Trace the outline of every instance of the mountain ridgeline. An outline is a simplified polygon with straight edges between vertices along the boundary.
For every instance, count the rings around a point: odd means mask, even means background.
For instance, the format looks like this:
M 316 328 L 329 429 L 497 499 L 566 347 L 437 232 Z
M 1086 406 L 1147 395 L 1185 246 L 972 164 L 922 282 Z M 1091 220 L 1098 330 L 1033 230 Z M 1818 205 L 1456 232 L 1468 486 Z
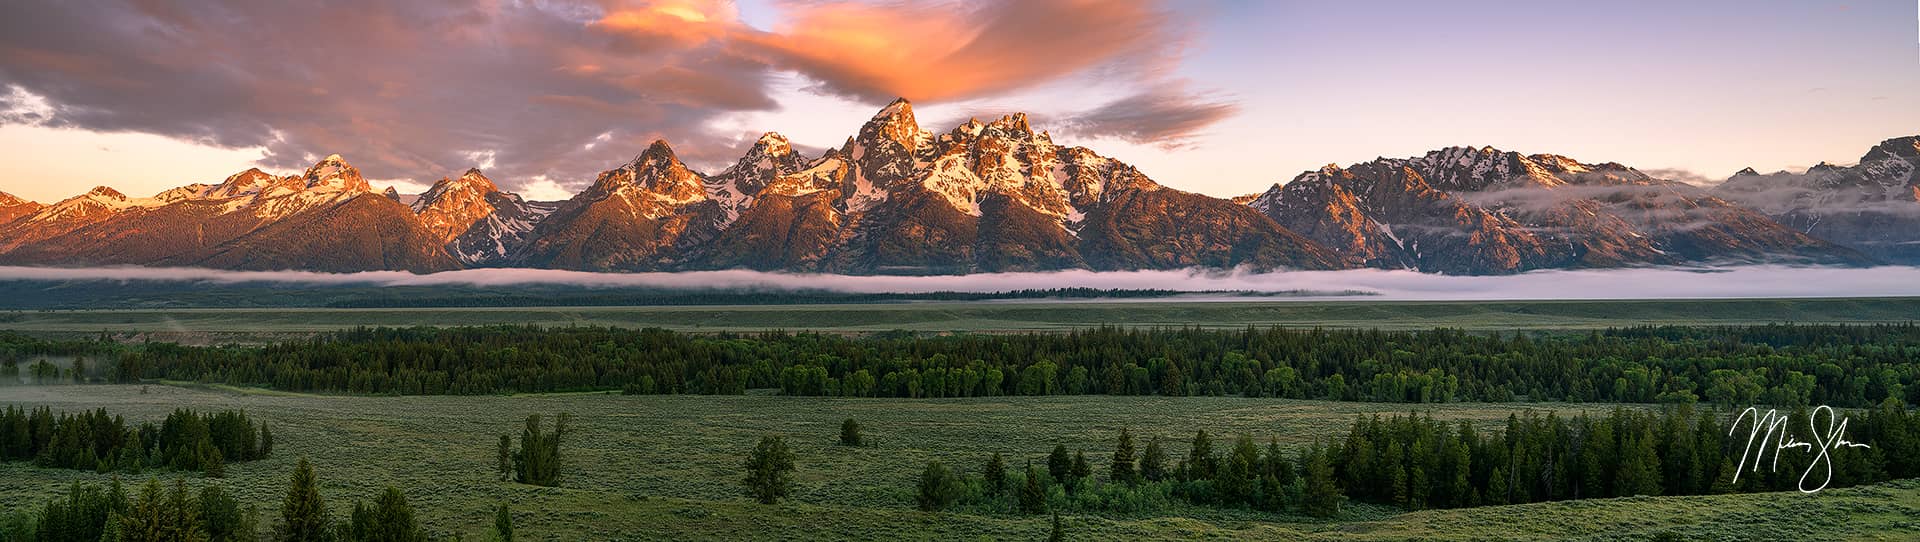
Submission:
M 1557 155 L 1526 155 L 1487 148 L 1448 148 L 1410 159 L 1386 159 L 1304 173 L 1261 194 L 1226 200 L 1165 188 L 1135 168 L 1082 147 L 1059 146 L 1019 114 L 987 122 L 971 120 L 942 133 L 921 129 L 908 102 L 900 99 L 883 109 L 840 147 L 804 157 L 780 134 L 766 133 L 738 162 L 708 175 L 684 165 L 666 141 L 656 141 L 631 162 L 600 173 L 589 188 L 564 202 L 534 202 L 503 191 L 478 168 L 440 181 L 411 202 L 390 189 L 377 193 L 353 166 L 335 154 L 298 175 L 279 177 L 252 168 L 217 183 L 185 186 L 140 199 L 103 187 L 47 206 L 0 193 L 0 265 L 69 266 L 131 265 L 343 272 L 378 270 L 431 272 L 478 267 L 517 267 L 616 272 L 740 269 L 857 274 L 951 274 L 1072 269 L 1113 270 L 1204 268 L 1315 270 L 1368 267 L 1454 274 L 1505 274 L 1539 269 L 1764 263 L 1856 265 L 1920 263 L 1920 144 L 1914 136 L 1883 142 L 1853 166 L 1821 165 L 1803 174 L 1742 172 L 1715 188 L 1662 180 L 1617 163 L 1587 164 Z

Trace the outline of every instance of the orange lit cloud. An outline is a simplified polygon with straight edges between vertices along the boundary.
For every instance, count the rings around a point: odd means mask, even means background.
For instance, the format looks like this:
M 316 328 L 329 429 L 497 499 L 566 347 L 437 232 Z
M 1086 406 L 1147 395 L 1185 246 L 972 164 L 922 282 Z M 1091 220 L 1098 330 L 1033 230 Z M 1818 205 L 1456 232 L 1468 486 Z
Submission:
M 672 48 L 689 48 L 720 38 L 733 31 L 738 23 L 737 13 L 732 3 L 721 0 L 659 0 L 634 4 L 621 2 L 605 6 L 605 14 L 588 25 L 594 30 L 620 38 L 620 43 L 628 48 L 630 52 L 644 52 Z
M 1110 64 L 1126 64 L 1151 78 L 1183 44 L 1183 37 L 1168 26 L 1176 19 L 1147 0 L 1028 0 L 985 2 L 926 1 L 887 3 L 844 1 L 782 3 L 785 20 L 769 33 L 742 26 L 730 3 L 717 1 L 665 0 L 610 9 L 592 28 L 618 36 L 638 50 L 670 43 L 684 46 L 720 40 L 734 51 L 777 68 L 802 72 L 833 93 L 880 103 L 899 96 L 923 102 L 974 98 L 1036 85 Z

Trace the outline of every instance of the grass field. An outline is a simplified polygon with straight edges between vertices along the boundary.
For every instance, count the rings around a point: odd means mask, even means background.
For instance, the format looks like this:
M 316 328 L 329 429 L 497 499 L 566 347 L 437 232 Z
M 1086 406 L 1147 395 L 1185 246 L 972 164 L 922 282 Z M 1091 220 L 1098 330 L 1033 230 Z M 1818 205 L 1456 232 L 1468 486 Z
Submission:
M 1726 300 L 1429 302 L 1343 300 L 1329 301 L 1296 300 L 1199 302 L 1185 301 L 1096 302 L 959 302 L 840 305 L 380 309 L 181 309 L 0 312 L 0 328 L 40 334 L 142 334 L 166 340 L 209 336 L 299 334 L 363 326 L 534 324 L 553 326 L 588 325 L 664 328 L 687 331 L 730 331 L 775 329 L 868 332 L 901 329 L 923 331 L 1045 331 L 1108 325 L 1236 327 L 1250 326 L 1343 327 L 1402 329 L 1449 327 L 1480 330 L 1549 329 L 1583 329 L 1642 324 L 1709 325 L 1763 324 L 1780 322 L 1827 323 L 1909 322 L 1920 318 L 1920 298 L 1850 298 L 1842 299 L 1748 299 Z
M 912 481 L 930 458 L 973 471 L 993 452 L 1006 453 L 1011 465 L 1042 456 L 1056 441 L 1087 452 L 1099 472 L 1119 428 L 1182 440 L 1201 427 L 1219 435 L 1246 432 L 1291 446 L 1343 432 L 1355 414 L 1406 411 L 1408 405 L 1230 398 L 1076 397 L 904 400 L 742 396 L 557 395 L 469 397 L 367 397 L 311 396 L 192 386 L 110 386 L 0 387 L 0 404 L 45 405 L 66 411 L 103 407 L 134 419 L 158 419 L 174 407 L 243 408 L 274 427 L 277 453 L 267 460 L 230 465 L 223 483 L 247 500 L 273 511 L 294 462 L 303 454 L 314 460 L 332 510 L 341 514 L 353 498 L 370 499 L 387 483 L 403 487 L 430 529 L 481 541 L 492 505 L 510 500 L 525 540 L 940 539 L 1038 540 L 1046 534 L 1045 518 L 1004 515 L 928 514 L 912 509 Z M 1638 498 L 1406 513 L 1381 507 L 1357 506 L 1337 521 L 1188 507 L 1156 515 L 1065 517 L 1069 539 L 1504 540 L 1632 540 L 1671 530 L 1688 539 L 1912 540 L 1920 537 L 1920 482 L 1906 481 L 1806 496 L 1797 493 L 1675 498 Z M 497 482 L 492 471 L 495 439 L 532 413 L 573 412 L 576 432 L 565 452 L 569 471 L 561 489 Z M 754 505 L 739 490 L 740 462 L 755 438 L 783 434 L 797 453 L 797 488 L 789 504 Z M 57 493 L 73 480 L 102 480 L 102 475 L 0 464 L 0 507 L 21 506 Z M 1609 405 L 1445 404 L 1418 407 L 1440 419 L 1470 419 L 1492 428 L 1518 409 L 1601 410 Z M 858 449 L 834 445 L 840 419 L 860 419 L 871 443 Z M 1170 451 L 1183 456 L 1185 443 L 1172 443 Z

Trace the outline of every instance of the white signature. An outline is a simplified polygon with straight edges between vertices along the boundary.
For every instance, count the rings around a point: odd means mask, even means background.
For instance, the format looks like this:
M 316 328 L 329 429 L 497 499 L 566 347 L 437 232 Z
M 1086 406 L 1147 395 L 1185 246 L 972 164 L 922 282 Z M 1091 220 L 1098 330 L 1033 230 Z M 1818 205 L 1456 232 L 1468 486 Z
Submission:
M 1867 445 L 1846 440 L 1845 435 L 1848 419 L 1840 416 L 1833 408 L 1824 405 L 1815 408 L 1808 416 L 1808 426 L 1812 434 L 1812 442 L 1803 442 L 1789 435 L 1787 429 L 1788 417 L 1771 409 L 1762 414 L 1754 407 L 1747 408 L 1734 420 L 1727 435 L 1734 436 L 1742 421 L 1751 415 L 1754 423 L 1738 466 L 1732 479 L 1737 484 L 1741 472 L 1745 470 L 1749 459 L 1753 460 L 1753 472 L 1760 472 L 1770 445 L 1774 454 L 1767 468 L 1771 471 L 1777 470 L 1781 450 L 1796 448 L 1816 455 L 1798 480 L 1797 488 L 1804 493 L 1816 493 L 1826 488 L 1833 478 L 1833 465 L 1830 452 L 1843 447 L 1858 448 L 1871 448 Z M 1809 488 L 1809 480 L 1819 468 L 1826 472 L 1817 486 Z M 1823 411 L 1827 418 L 1826 431 L 1822 431 L 1818 422 Z M 1754 446 L 1757 441 L 1763 446 L 1757 451 Z

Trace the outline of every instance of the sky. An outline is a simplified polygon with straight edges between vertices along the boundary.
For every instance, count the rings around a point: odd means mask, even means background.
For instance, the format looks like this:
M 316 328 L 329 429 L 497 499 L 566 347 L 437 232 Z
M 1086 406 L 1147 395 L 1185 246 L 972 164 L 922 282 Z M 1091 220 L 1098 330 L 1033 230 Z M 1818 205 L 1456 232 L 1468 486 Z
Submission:
M 1029 0 L 939 1 L 764 0 L 294 1 L 20 0 L 0 3 L 0 191 L 48 203 L 106 184 L 138 197 L 193 182 L 213 182 L 250 167 L 292 174 L 328 154 L 341 153 L 375 183 L 411 193 L 477 165 L 504 188 L 541 200 L 563 199 L 663 137 L 695 168 L 714 173 L 737 158 L 765 131 L 778 131 L 812 153 L 839 145 L 894 96 L 911 99 L 924 128 L 941 132 L 966 119 L 1024 112 L 1059 143 L 1086 146 L 1135 165 L 1163 185 L 1223 197 L 1256 192 L 1328 163 L 1347 164 L 1465 145 L 1622 163 L 1680 181 L 1715 182 L 1742 168 L 1799 170 L 1822 161 L 1848 165 L 1881 139 L 1920 133 L 1920 16 L 1913 2 L 1509 2 Z

